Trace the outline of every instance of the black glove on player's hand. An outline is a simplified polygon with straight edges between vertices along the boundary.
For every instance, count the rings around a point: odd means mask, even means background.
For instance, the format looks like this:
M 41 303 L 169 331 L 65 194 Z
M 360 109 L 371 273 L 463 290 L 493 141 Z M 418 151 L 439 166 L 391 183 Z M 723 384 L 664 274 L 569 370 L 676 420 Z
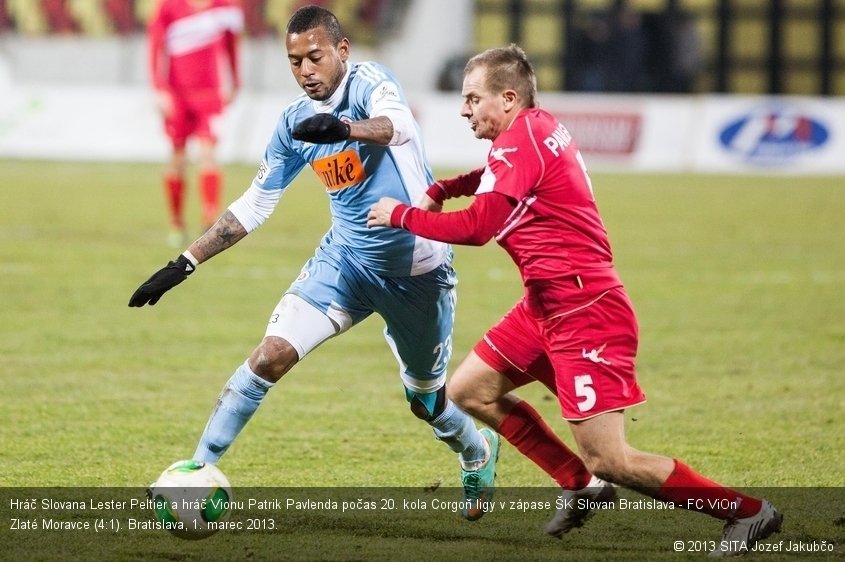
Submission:
M 155 305 L 163 294 L 186 279 L 196 268 L 185 255 L 180 255 L 174 261 L 170 261 L 166 266 L 155 273 L 137 289 L 130 299 L 129 304 L 130 307 L 141 307 L 146 304 Z
M 333 115 L 326 113 L 317 114 L 302 121 L 296 125 L 292 132 L 292 137 L 297 140 L 314 143 L 331 143 L 349 139 L 351 128 L 349 124 L 342 121 Z

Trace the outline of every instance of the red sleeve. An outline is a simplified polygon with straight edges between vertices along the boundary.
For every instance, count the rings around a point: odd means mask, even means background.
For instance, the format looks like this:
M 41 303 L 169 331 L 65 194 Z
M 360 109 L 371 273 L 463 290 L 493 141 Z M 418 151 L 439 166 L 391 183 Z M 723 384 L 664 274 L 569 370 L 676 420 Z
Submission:
M 449 213 L 432 212 L 405 205 L 398 205 L 391 214 L 391 226 L 399 228 L 403 228 L 425 238 L 450 243 L 479 246 L 488 242 L 500 229 L 516 205 L 515 201 L 503 194 L 491 192 L 476 197 L 472 204 L 465 209 Z
M 164 47 L 165 35 L 165 28 L 162 13 L 162 5 L 161 2 L 151 18 L 148 29 L 148 58 L 150 78 L 154 88 L 158 90 L 167 89 L 167 73 L 166 56 Z
M 427 189 L 427 195 L 436 202 L 442 204 L 446 199 L 464 196 L 474 195 L 479 185 L 484 168 L 479 168 L 468 173 L 449 179 L 437 181 Z

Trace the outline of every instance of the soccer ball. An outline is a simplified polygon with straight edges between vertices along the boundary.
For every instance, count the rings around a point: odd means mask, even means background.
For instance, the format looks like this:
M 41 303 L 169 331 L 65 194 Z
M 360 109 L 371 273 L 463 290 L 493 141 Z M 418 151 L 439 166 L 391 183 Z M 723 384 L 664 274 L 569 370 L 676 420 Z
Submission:
M 231 486 L 225 475 L 214 464 L 191 460 L 183 460 L 170 465 L 149 488 L 147 493 L 153 502 L 155 517 L 159 528 L 163 528 L 180 538 L 192 540 L 205 538 L 215 533 L 229 516 L 232 498 Z

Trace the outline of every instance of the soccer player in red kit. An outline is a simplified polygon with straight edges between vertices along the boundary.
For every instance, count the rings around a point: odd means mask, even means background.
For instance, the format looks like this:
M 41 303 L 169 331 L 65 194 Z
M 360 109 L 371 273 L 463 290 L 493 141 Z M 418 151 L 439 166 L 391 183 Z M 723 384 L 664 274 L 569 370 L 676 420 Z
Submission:
M 187 167 L 186 144 L 189 137 L 194 137 L 198 145 L 199 190 L 202 203 L 202 220 L 204 230 L 214 223 L 219 212 L 222 179 L 215 155 L 217 139 L 216 123 L 224 108 L 233 98 L 240 85 L 238 61 L 238 35 L 243 27 L 243 12 L 235 0 L 160 0 L 148 26 L 149 68 L 158 106 L 164 118 L 165 130 L 172 144 L 171 156 L 163 177 L 170 216 L 172 245 L 182 245 L 187 239 L 183 210 Z M 228 68 L 228 80 L 223 70 Z
M 545 530 L 557 538 L 583 524 L 592 513 L 570 498 L 609 501 L 616 495 L 611 483 L 631 488 L 680 507 L 701 511 L 726 521 L 721 542 L 716 543 L 715 556 L 742 554 L 780 528 L 782 516 L 768 501 L 754 498 L 713 482 L 676 459 L 636 450 L 625 441 L 623 411 L 646 400 L 634 374 L 639 331 L 634 311 L 613 263 L 610 244 L 593 196 L 591 184 L 578 148 L 566 128 L 552 115 L 536 106 L 536 76 L 522 49 L 514 45 L 485 51 L 471 59 L 465 68 L 462 115 L 467 118 L 476 137 L 493 141 L 485 167 L 433 185 L 416 208 L 383 197 L 369 212 L 367 225 L 403 228 L 426 238 L 457 244 L 482 245 L 494 237 L 517 264 L 525 287 L 523 297 L 483 338 L 453 374 L 449 395 L 457 405 L 493 428 L 552 477 L 563 489 L 558 511 Z M 581 459 L 558 438 L 533 407 L 511 392 L 536 379 L 555 393 L 578 446 Z M 439 213 L 445 198 L 474 195 L 473 203 L 462 211 Z

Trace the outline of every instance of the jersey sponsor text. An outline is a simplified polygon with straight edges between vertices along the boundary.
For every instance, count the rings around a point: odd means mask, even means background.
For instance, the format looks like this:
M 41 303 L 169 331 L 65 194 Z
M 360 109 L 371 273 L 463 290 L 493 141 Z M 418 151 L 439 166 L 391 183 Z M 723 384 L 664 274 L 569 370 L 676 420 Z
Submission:
M 355 150 L 348 149 L 340 153 L 316 160 L 311 165 L 328 191 L 337 191 L 362 182 L 366 179 L 366 174 L 359 156 Z

